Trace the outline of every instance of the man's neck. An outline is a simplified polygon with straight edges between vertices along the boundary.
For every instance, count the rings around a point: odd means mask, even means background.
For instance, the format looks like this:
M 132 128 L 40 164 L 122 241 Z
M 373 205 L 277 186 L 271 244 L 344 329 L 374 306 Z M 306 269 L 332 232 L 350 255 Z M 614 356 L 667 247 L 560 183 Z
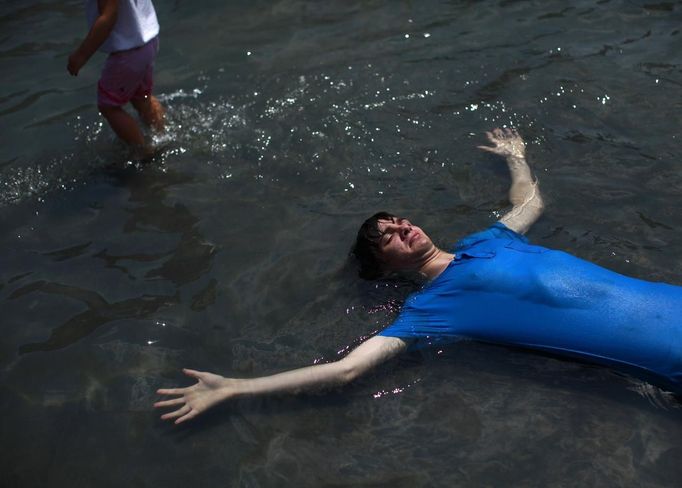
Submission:
M 453 254 L 447 253 L 439 249 L 434 247 L 434 252 L 430 255 L 429 255 L 424 263 L 418 270 L 425 275 L 429 280 L 433 280 L 441 274 L 455 257 Z

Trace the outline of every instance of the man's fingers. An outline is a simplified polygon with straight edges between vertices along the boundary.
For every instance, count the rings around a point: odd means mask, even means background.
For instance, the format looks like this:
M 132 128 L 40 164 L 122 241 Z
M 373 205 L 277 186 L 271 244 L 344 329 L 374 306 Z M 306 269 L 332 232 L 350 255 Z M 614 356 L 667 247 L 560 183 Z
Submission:
M 504 138 L 507 139 L 517 138 L 521 138 L 516 128 L 506 128 L 504 129 L 495 129 L 495 131 L 499 131 L 499 136 Z
M 188 389 L 189 388 L 174 388 L 170 389 L 159 389 L 157 390 L 157 394 L 164 395 L 184 395 Z
M 191 410 L 191 411 L 182 417 L 178 418 L 175 422 L 176 425 L 191 419 L 197 416 L 200 413 L 196 410 Z
M 483 150 L 484 151 L 490 152 L 494 154 L 502 154 L 502 149 L 498 147 L 482 146 L 475 146 L 478 148 Z
M 189 392 L 197 388 L 198 383 L 191 386 L 186 387 L 182 388 L 172 388 L 158 389 L 156 394 L 163 395 L 184 395 Z M 198 371 L 187 369 L 183 369 L 183 371 L 186 375 L 194 378 L 199 379 L 204 373 Z
M 180 417 L 186 414 L 191 410 L 189 406 L 188 405 L 184 405 L 184 406 L 177 410 L 169 413 L 163 414 L 160 419 L 166 420 L 174 418 Z
M 154 408 L 159 408 L 177 405 L 185 403 L 185 401 L 184 397 L 180 397 L 178 398 L 169 400 L 161 401 L 154 403 Z
M 501 129 L 497 128 L 496 128 L 492 130 L 493 134 L 496 138 L 502 138 L 504 137 L 504 133 Z
M 185 368 L 183 370 L 184 374 L 190 377 L 197 379 L 201 379 L 204 373 L 199 371 Z

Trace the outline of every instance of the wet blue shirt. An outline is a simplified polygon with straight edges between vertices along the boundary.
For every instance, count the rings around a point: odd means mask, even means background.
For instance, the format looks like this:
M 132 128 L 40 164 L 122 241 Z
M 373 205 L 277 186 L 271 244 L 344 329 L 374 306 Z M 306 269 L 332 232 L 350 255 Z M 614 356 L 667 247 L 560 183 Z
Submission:
M 497 222 L 486 230 L 471 235 L 458 242 L 453 250 L 455 258 L 442 273 L 419 292 L 409 296 L 397 320 L 379 335 L 431 343 L 456 340 L 462 338 L 547 351 L 609 365 L 648 371 L 669 380 L 675 388 L 682 385 L 682 287 L 630 278 L 608 270 L 563 252 L 529 244 L 527 239 Z

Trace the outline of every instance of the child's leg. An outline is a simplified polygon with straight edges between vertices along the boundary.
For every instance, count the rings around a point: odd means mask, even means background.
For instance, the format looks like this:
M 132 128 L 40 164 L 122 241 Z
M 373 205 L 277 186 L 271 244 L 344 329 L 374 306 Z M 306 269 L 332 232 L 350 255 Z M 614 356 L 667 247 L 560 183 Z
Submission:
M 106 119 L 118 137 L 130 145 L 135 146 L 142 147 L 145 143 L 143 135 L 135 119 L 130 115 L 120 106 L 114 106 L 100 105 L 99 110 Z
M 130 101 L 144 122 L 155 130 L 161 132 L 164 130 L 164 118 L 165 110 L 157 98 L 153 94 L 139 98 L 134 98 Z
M 164 116 L 165 110 L 159 101 L 152 93 L 154 82 L 153 76 L 154 60 L 158 51 L 159 41 L 157 36 L 141 49 L 146 56 L 145 60 L 147 61 L 145 72 L 135 93 L 131 100 L 131 102 L 144 122 L 155 130 L 160 132 L 164 130 Z
M 144 136 L 137 121 L 121 107 L 131 101 L 142 117 L 144 121 L 155 127 L 163 127 L 163 110 L 159 102 L 150 95 L 153 85 L 153 63 L 158 44 L 158 37 L 143 46 L 111 54 L 107 59 L 98 84 L 98 105 L 101 113 L 107 120 L 114 131 L 122 140 L 131 145 L 143 147 L 145 143 Z M 155 101 L 148 100 L 144 102 L 147 97 Z M 144 101 L 140 105 L 137 101 Z

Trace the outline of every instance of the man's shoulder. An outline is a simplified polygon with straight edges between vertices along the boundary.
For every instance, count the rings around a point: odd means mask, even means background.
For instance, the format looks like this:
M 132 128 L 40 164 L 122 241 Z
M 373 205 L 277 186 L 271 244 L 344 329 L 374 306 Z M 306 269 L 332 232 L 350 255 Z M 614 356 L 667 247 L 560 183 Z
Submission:
M 458 241 L 454 247 L 454 252 L 460 252 L 482 242 L 491 240 L 500 239 L 519 241 L 524 243 L 528 243 L 528 239 L 522 235 L 510 229 L 504 224 L 498 221 L 485 229 L 468 235 Z

